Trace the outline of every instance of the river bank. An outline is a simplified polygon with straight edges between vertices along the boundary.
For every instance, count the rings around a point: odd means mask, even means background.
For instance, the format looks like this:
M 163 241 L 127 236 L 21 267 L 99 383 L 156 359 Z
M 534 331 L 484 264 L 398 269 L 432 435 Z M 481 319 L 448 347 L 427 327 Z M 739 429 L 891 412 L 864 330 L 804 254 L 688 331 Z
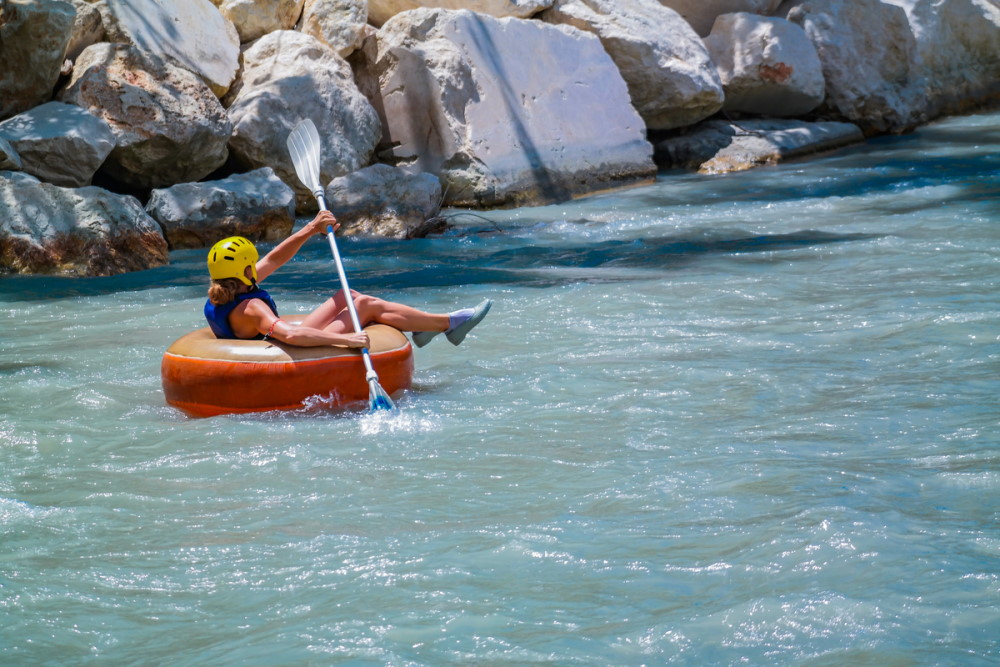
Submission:
M 4 68 L 0 81 L 0 272 L 105 275 L 163 265 L 170 250 L 206 247 L 219 238 L 237 233 L 258 241 L 280 238 L 315 202 L 294 175 L 284 140 L 299 118 L 313 118 L 323 140 L 321 178 L 345 232 L 411 238 L 428 234 L 441 206 L 492 208 L 556 202 L 654 179 L 658 168 L 695 167 L 714 173 L 766 164 L 882 134 L 907 131 L 943 114 L 995 103 L 1000 92 L 1000 11 L 988 0 L 953 0 L 943 12 L 930 0 L 799 1 L 733 0 L 698 4 L 677 0 L 482 2 L 421 2 L 262 0 L 251 2 L 80 0 L 13 0 L 2 16 Z M 360 193 L 349 207 L 335 194 Z

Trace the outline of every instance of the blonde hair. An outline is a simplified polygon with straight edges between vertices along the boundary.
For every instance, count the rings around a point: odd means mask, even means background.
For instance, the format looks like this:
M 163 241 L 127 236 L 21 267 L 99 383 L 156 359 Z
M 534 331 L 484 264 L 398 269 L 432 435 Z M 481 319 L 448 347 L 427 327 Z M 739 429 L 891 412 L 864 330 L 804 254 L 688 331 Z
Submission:
M 241 291 L 243 284 L 239 279 L 233 278 L 227 278 L 219 280 L 212 280 L 208 290 L 208 299 L 214 305 L 218 306 L 226 304 L 234 300 Z

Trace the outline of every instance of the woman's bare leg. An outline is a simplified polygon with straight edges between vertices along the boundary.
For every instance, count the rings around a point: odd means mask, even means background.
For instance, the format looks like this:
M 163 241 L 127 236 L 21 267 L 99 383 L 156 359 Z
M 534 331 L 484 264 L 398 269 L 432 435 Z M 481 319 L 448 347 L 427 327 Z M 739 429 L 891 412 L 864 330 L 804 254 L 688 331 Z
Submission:
M 403 331 L 431 331 L 444 332 L 450 325 L 449 315 L 429 313 L 406 305 L 362 294 L 352 290 L 356 310 L 362 326 L 373 323 L 387 324 Z M 325 302 L 304 319 L 303 325 L 341 333 L 354 331 L 342 289 Z
M 302 320 L 302 325 L 314 328 L 323 329 L 334 322 L 342 311 L 346 312 L 346 303 L 343 290 L 338 290 L 333 297 L 329 298 Z M 361 296 L 356 291 L 351 290 L 354 297 Z M 348 330 L 353 332 L 353 325 Z

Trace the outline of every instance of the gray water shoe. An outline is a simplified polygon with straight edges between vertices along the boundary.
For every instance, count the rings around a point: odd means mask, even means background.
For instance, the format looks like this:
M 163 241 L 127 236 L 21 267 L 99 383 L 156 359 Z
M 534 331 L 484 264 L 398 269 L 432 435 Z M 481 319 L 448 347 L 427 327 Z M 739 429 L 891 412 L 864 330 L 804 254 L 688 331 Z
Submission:
M 442 332 L 430 331 L 419 331 L 410 333 L 413 341 L 418 347 L 422 347 L 426 345 L 437 335 Z
M 491 308 L 492 300 L 487 298 L 475 307 L 473 315 L 463 323 L 446 332 L 447 339 L 454 345 L 459 345 L 464 339 L 470 330 L 482 321 Z

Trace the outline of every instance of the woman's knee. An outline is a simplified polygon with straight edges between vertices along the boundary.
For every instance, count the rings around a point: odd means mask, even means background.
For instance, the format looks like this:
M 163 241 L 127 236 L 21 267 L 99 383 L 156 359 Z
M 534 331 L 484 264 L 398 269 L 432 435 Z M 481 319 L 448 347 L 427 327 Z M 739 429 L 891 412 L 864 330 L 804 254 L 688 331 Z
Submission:
M 330 301 L 335 304 L 340 308 L 345 308 L 347 305 L 344 295 L 344 291 L 341 289 L 335 292 L 330 298 Z M 356 303 L 357 298 L 361 294 L 351 288 L 352 301 L 353 299 Z
M 369 295 L 358 293 L 354 293 L 354 301 L 355 305 L 358 310 L 373 311 L 380 312 L 384 303 L 381 299 Z

